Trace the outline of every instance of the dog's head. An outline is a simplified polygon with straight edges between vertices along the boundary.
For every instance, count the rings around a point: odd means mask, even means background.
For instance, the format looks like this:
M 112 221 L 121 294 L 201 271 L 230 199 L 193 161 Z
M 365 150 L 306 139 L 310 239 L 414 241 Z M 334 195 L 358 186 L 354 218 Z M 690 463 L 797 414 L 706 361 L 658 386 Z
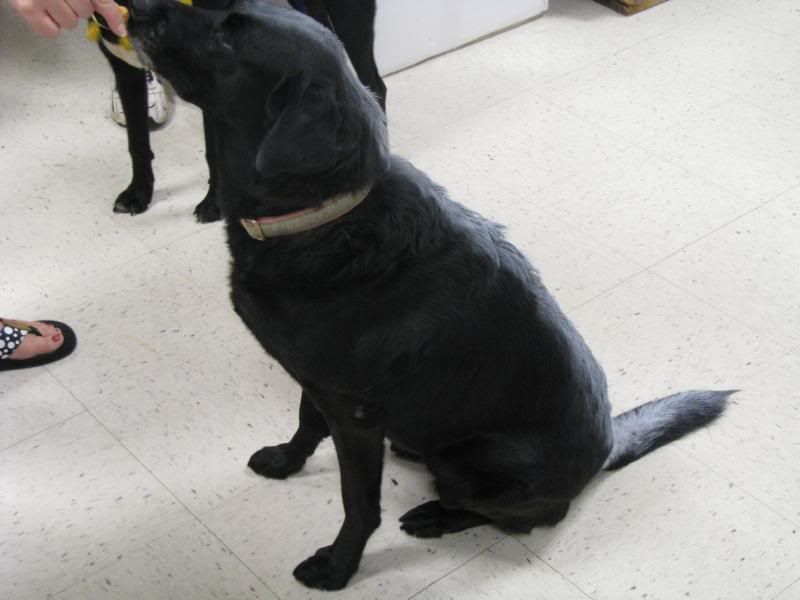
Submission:
M 185 6 L 171 0 L 133 0 L 128 27 L 134 46 L 144 61 L 171 82 L 178 94 L 208 112 L 228 130 L 227 139 L 237 138 L 237 158 L 222 157 L 229 165 L 232 159 L 239 178 L 247 167 L 255 181 L 269 181 L 274 188 L 302 181 L 307 192 L 311 181 L 313 190 L 323 195 L 355 189 L 378 178 L 386 168 L 388 157 L 385 117 L 373 96 L 359 83 L 337 38 L 313 20 L 293 10 L 258 0 L 231 0 L 225 9 L 213 10 Z

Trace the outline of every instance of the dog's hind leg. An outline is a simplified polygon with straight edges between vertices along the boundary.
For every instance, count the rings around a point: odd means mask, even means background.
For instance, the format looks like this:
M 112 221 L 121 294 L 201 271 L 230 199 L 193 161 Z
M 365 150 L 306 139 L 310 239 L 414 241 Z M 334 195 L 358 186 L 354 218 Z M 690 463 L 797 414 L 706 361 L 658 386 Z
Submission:
M 203 110 L 203 122 L 205 145 L 206 158 L 209 171 L 209 189 L 204 199 L 195 207 L 194 214 L 198 222 L 205 223 L 217 221 L 221 218 L 221 213 L 217 198 L 217 186 L 218 176 L 216 130 L 216 126 L 211 116 Z
M 488 517 L 472 511 L 461 509 L 445 509 L 439 501 L 430 501 L 420 505 L 404 514 L 400 519 L 401 529 L 416 537 L 425 538 L 441 537 L 444 533 L 453 533 L 492 522 Z
M 150 144 L 146 75 L 144 71 L 128 64 L 108 51 L 101 43 L 99 47 L 111 65 L 125 116 L 129 151 L 132 164 L 132 180 L 128 187 L 116 198 L 113 208 L 114 212 L 134 215 L 146 211 L 153 197 L 154 177 L 151 164 L 153 155 Z
M 400 520 L 404 531 L 418 537 L 435 537 L 491 522 L 505 530 L 528 533 L 535 526 L 554 525 L 566 515 L 571 500 L 599 468 L 602 458 L 584 460 L 557 444 L 551 444 L 535 435 L 489 435 L 475 436 L 436 450 L 426 461 L 434 477 L 440 500 L 426 503 L 406 513 Z
M 322 415 L 313 404 L 306 392 L 302 393 L 299 412 L 299 423 L 297 431 L 289 442 L 273 446 L 267 446 L 254 453 L 249 460 L 248 465 L 255 472 L 266 477 L 277 479 L 283 479 L 300 470 L 322 440 L 329 435 L 328 425 Z
M 390 444 L 390 450 L 399 458 L 410 461 L 415 462 L 423 462 L 423 457 L 416 453 L 406 449 L 399 445 L 394 442 Z

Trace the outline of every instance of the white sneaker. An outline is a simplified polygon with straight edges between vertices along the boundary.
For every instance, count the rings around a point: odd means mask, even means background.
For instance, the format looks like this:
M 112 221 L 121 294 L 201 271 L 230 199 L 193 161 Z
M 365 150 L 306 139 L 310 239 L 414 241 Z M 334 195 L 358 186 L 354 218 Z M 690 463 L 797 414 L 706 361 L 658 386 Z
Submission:
M 126 127 L 126 121 L 120 97 L 116 87 L 112 87 L 111 112 L 111 116 L 113 121 L 122 127 Z
M 173 116 L 175 107 L 174 92 L 170 86 L 162 83 L 152 71 L 145 70 L 147 90 L 148 112 L 149 126 L 151 130 L 159 129 L 168 123 Z M 118 90 L 115 87 L 112 91 L 112 99 L 111 114 L 112 120 L 121 126 L 126 127 L 126 120 Z
M 175 102 L 174 99 L 174 92 L 170 85 L 164 85 L 152 71 L 146 70 L 147 91 L 148 103 L 148 115 L 151 129 L 157 129 L 167 124 L 171 119 L 174 113 Z

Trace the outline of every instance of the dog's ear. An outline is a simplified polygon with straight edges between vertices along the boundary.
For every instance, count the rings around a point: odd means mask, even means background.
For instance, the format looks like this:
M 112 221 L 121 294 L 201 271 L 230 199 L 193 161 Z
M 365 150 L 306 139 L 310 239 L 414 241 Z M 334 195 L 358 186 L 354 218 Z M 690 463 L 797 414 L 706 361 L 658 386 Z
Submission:
M 329 172 L 335 169 L 339 163 L 357 151 L 357 142 L 361 128 L 355 119 L 348 123 L 346 107 L 342 107 L 334 92 L 318 85 L 304 85 L 301 75 L 289 78 L 273 92 L 267 103 L 267 121 L 272 123 L 261 144 L 256 159 L 256 170 L 262 177 L 272 177 L 284 175 L 303 175 Z

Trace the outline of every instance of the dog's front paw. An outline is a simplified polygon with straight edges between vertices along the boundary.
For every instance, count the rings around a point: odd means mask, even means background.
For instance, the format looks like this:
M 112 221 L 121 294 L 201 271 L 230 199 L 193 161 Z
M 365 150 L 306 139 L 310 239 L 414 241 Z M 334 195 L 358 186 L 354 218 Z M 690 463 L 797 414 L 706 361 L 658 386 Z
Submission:
M 305 462 L 304 458 L 295 456 L 289 450 L 289 444 L 281 444 L 277 446 L 271 446 L 265 447 L 253 454 L 249 460 L 248 465 L 253 471 L 263 476 L 275 479 L 284 479 L 302 468 Z
M 213 192 L 209 191 L 205 198 L 195 207 L 194 214 L 197 221 L 201 223 L 208 223 L 218 221 L 221 217 L 221 212 L 217 201 L 216 196 Z
M 338 590 L 344 588 L 355 570 L 339 564 L 335 561 L 333 553 L 333 546 L 328 546 L 318 550 L 315 554 L 302 562 L 296 567 L 293 573 L 296 579 L 306 586 L 312 588 L 324 590 Z
M 152 199 L 153 192 L 153 188 L 152 184 L 143 184 L 131 183 L 117 198 L 114 204 L 113 211 L 116 213 L 121 213 L 133 215 L 139 214 L 146 211 Z

